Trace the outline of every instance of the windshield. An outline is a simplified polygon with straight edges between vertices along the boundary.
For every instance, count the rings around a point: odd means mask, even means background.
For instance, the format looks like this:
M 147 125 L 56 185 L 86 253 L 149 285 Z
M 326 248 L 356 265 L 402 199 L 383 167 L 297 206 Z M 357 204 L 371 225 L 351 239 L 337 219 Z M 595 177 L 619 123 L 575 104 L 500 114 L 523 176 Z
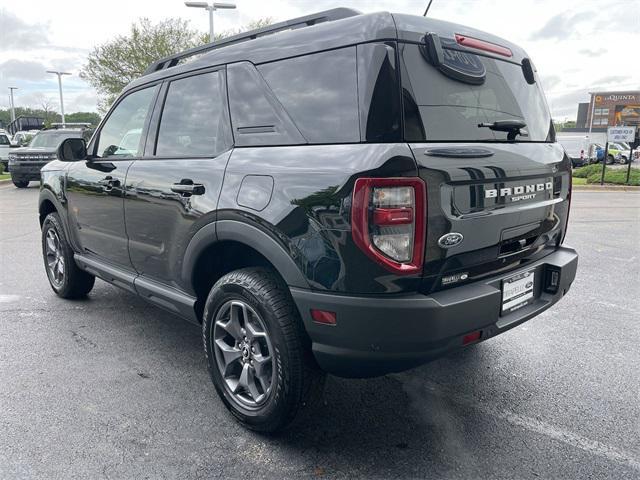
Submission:
M 29 147 L 34 148 L 57 148 L 62 141 L 67 138 L 76 138 L 81 137 L 81 133 L 79 131 L 78 134 L 65 132 L 53 133 L 55 132 L 42 132 L 35 135 L 30 144 Z
M 526 82 L 521 65 L 478 55 L 445 49 L 444 65 L 451 68 L 436 68 L 423 56 L 420 45 L 406 44 L 401 46 L 402 58 L 408 73 L 411 92 L 404 91 L 405 107 L 405 135 L 409 141 L 506 141 L 508 132 L 478 127 L 478 124 L 509 120 L 524 122 L 525 126 L 515 140 L 519 142 L 547 142 L 553 140 L 553 130 L 550 113 L 538 82 L 532 85 Z M 408 104 L 407 99 L 414 99 L 415 105 Z

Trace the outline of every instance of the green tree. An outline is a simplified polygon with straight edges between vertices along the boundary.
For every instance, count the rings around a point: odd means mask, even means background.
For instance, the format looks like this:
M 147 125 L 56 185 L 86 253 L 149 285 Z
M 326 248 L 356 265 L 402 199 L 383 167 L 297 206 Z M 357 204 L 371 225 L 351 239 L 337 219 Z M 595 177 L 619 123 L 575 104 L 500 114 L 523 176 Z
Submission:
M 88 81 L 96 90 L 100 98 L 99 110 L 106 110 L 125 86 L 130 82 L 141 75 L 152 62 L 161 58 L 198 45 L 202 43 L 202 33 L 189 28 L 189 21 L 173 18 L 154 24 L 148 18 L 142 18 L 136 23 L 132 24 L 128 35 L 120 36 L 102 45 L 95 47 L 89 55 L 88 60 L 80 72 L 80 76 Z
M 190 28 L 188 21 L 176 18 L 171 18 L 155 24 L 145 17 L 132 25 L 129 32 L 93 49 L 79 75 L 88 81 L 96 90 L 100 98 L 98 107 L 100 111 L 105 112 L 126 85 L 141 75 L 151 63 L 161 58 L 207 43 L 209 35 Z M 263 18 L 249 24 L 243 29 L 224 32 L 216 36 L 215 40 L 247 30 L 264 27 L 272 23 L 272 18 Z
M 98 113 L 94 112 L 73 112 L 75 113 L 65 114 L 65 121 L 69 123 L 88 123 L 95 127 L 100 123 L 101 117 Z

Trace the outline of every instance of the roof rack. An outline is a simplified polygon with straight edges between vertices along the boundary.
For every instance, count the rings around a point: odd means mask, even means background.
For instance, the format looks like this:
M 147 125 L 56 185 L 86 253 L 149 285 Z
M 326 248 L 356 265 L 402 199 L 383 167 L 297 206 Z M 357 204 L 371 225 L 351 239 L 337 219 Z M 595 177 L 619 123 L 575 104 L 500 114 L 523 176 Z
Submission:
M 335 8 L 329 10 L 309 15 L 288 20 L 228 37 L 215 42 L 210 43 L 181 52 L 174 55 L 163 58 L 152 63 L 145 71 L 142 75 L 147 75 L 158 71 L 176 66 L 180 61 L 192 56 L 207 52 L 213 50 L 282 31 L 306 27 L 325 22 L 338 20 L 362 14 L 355 9 L 345 8 Z
M 59 129 L 72 128 L 70 129 L 79 128 L 89 128 L 91 125 L 91 123 L 85 122 L 66 122 L 64 123 L 52 123 L 50 124 L 51 128 L 49 129 Z

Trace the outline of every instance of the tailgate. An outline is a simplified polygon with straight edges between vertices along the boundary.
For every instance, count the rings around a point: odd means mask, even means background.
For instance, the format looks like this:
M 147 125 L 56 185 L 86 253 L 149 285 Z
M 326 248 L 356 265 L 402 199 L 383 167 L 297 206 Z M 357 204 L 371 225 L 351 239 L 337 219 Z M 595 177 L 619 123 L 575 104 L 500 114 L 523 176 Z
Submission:
M 419 175 L 427 183 L 427 235 L 423 290 L 434 291 L 464 283 L 514 268 L 553 251 L 563 238 L 567 220 L 570 186 L 570 163 L 561 146 L 553 143 L 465 144 L 420 143 L 410 145 L 419 167 Z

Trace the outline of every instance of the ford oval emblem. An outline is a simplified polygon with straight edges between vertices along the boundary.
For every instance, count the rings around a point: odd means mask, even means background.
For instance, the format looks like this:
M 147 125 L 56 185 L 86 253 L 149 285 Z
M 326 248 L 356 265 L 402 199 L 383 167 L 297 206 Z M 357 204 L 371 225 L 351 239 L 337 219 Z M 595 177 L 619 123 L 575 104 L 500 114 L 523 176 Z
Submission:
M 462 234 L 456 232 L 452 232 L 442 236 L 438 241 L 438 245 L 443 248 L 450 248 L 457 245 L 461 243 L 464 238 Z
M 461 233 L 455 232 L 450 232 L 452 233 L 447 233 L 440 237 L 438 241 L 438 245 L 439 245 L 443 248 L 449 248 L 454 247 L 460 243 L 464 238 Z

